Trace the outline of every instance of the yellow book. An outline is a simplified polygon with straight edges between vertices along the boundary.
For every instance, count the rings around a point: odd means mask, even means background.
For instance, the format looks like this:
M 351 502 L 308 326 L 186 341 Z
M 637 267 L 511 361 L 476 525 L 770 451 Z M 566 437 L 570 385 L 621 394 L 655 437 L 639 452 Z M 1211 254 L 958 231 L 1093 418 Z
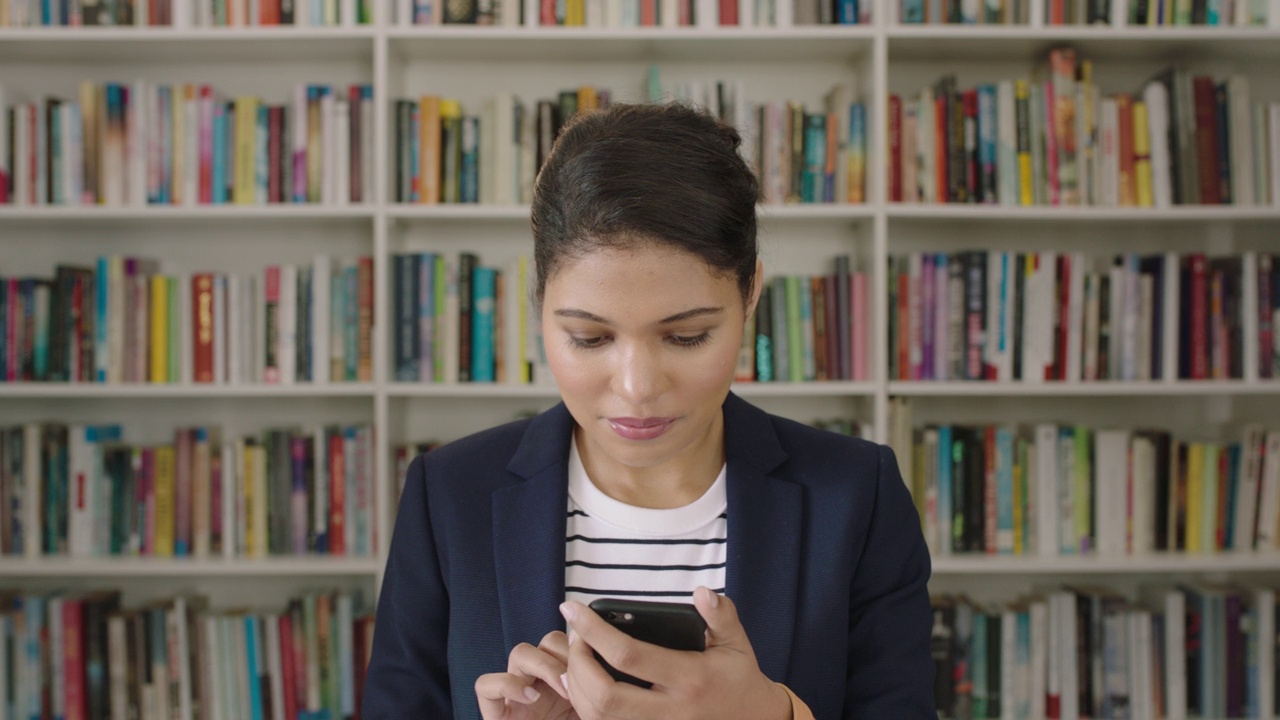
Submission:
M 578 104 L 577 106 L 578 112 L 584 112 L 593 111 L 599 108 L 598 97 L 596 90 L 593 86 L 581 86 L 578 90 Z
M 150 353 L 150 365 L 149 380 L 153 383 L 165 383 L 169 381 L 168 364 L 169 338 L 169 290 L 167 278 L 161 275 L 153 275 L 149 278 L 150 290 L 150 321 L 151 331 L 148 345 Z
M 420 129 L 419 202 L 426 204 L 436 204 L 440 203 L 441 177 L 441 99 L 437 96 L 423 96 L 420 100 Z
M 1024 119 L 1024 125 L 1028 130 L 1019 129 L 1018 134 L 1020 138 L 1017 144 L 1017 155 L 1019 186 L 1019 201 L 1021 206 L 1029 206 L 1034 204 L 1034 193 L 1029 124 L 1029 117 Z M 1019 107 L 1027 107 L 1029 102 L 1029 86 L 1027 80 L 1016 80 L 1015 85 L 1015 104 Z
M 565 26 L 586 26 L 585 13 L 585 0 L 566 0 Z
M 1186 474 L 1187 478 L 1186 489 L 1186 552 L 1199 552 L 1203 549 L 1201 541 L 1204 518 L 1203 511 L 1204 483 L 1204 445 L 1200 443 L 1188 443 Z
M 153 545 L 153 555 L 171 557 L 174 550 L 176 459 L 174 446 L 169 445 L 155 447 L 155 474 L 154 478 L 155 508 L 155 535 Z
M 186 104 L 191 88 L 190 84 L 175 87 L 170 95 L 172 126 L 171 138 L 172 144 L 172 168 L 169 191 L 172 204 L 183 205 L 185 184 L 183 180 L 186 172 Z
M 461 130 L 463 113 L 460 102 L 455 99 L 442 99 L 440 103 L 440 113 L 442 129 L 447 127 L 452 141 L 441 149 L 441 201 L 457 203 L 460 199 L 461 145 Z
M 1134 126 L 1134 138 L 1135 170 L 1137 190 L 1137 204 L 1142 207 L 1150 207 L 1154 206 L 1153 195 L 1153 181 L 1150 154 L 1150 141 L 1148 111 L 1145 102 L 1135 100 L 1132 107 Z
M 83 159 L 82 170 L 83 184 L 82 199 L 76 199 L 87 204 L 96 204 L 102 201 L 102 195 L 98 190 L 98 177 L 99 143 L 96 102 L 98 97 L 97 88 L 91 81 L 83 81 L 80 86 L 81 124 Z
M 235 99 L 236 124 L 235 133 L 235 159 L 233 196 L 235 204 L 248 205 L 253 204 L 255 200 L 256 148 L 257 118 L 259 101 L 257 97 L 242 96 Z
M 1025 480 L 1028 447 L 1026 442 L 1020 438 L 1016 438 L 1014 446 L 1015 457 L 1013 467 L 1013 531 L 1014 535 L 1013 554 L 1018 555 L 1025 554 L 1024 543 L 1023 527 L 1024 505 L 1025 501 L 1023 484 Z
M 307 202 L 321 202 L 323 198 L 324 163 L 326 159 L 323 152 L 322 114 L 324 90 L 318 86 L 314 90 L 309 86 L 307 110 L 307 141 L 306 145 L 307 189 Z

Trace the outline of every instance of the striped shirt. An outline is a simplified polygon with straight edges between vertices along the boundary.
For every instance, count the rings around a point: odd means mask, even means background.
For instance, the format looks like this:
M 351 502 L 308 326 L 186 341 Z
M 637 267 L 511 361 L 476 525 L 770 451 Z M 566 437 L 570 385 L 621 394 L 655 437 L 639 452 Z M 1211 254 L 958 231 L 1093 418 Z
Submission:
M 568 473 L 568 506 L 565 578 L 566 598 L 586 603 L 601 597 L 626 598 L 690 603 L 692 591 L 701 584 L 719 593 L 724 593 L 727 546 L 727 514 L 726 473 L 723 467 L 710 488 L 698 499 L 688 505 L 669 509 L 639 508 L 611 498 L 594 485 L 585 471 L 575 442 L 571 446 Z

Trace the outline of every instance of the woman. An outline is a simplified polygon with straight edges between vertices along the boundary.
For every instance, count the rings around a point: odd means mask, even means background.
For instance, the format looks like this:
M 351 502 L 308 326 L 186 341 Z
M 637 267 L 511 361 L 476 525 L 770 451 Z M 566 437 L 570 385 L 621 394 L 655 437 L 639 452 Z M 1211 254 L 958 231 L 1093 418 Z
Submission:
M 746 320 L 755 308 L 764 277 L 756 246 L 757 182 L 739 154 L 737 132 L 685 106 L 623 106 L 581 116 L 564 130 L 538 177 L 533 206 L 537 304 L 541 308 L 546 354 L 564 402 L 543 414 L 456 441 L 415 460 L 408 471 L 382 590 L 363 706 L 364 720 L 416 718 L 552 719 L 789 718 L 933 719 L 928 557 L 917 516 L 889 449 L 769 415 L 729 393 Z M 705 653 L 679 652 L 635 641 L 601 620 L 581 603 L 608 594 L 694 603 L 708 625 Z M 619 670 L 655 683 L 648 689 L 612 681 L 592 651 Z

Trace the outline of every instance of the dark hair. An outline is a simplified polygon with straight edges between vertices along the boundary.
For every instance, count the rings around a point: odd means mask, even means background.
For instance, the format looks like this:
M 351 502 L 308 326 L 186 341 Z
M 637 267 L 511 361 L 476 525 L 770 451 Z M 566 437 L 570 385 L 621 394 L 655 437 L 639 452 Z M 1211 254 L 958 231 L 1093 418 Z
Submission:
M 738 151 L 741 141 L 738 131 L 697 109 L 682 104 L 656 105 L 613 104 L 606 109 L 577 115 L 562 131 L 537 177 L 531 206 L 536 268 L 535 299 L 541 305 L 547 279 L 563 260 L 582 256 L 594 249 L 650 242 L 668 245 L 701 257 L 712 270 L 735 276 L 744 302 L 750 297 L 757 259 L 756 204 L 759 192 L 758 181 Z

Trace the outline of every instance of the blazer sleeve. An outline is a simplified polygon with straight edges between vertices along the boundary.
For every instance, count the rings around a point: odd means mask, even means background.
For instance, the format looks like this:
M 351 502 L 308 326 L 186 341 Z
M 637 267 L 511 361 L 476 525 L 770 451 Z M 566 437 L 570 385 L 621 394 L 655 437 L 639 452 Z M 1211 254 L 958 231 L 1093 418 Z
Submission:
M 424 458 L 420 454 L 409 467 L 393 533 L 377 611 L 374 637 L 361 708 L 361 717 L 367 720 L 397 720 L 403 718 L 448 718 L 453 716 L 447 661 L 447 636 L 449 604 L 428 512 L 425 483 Z
M 848 677 L 844 707 L 844 718 L 893 718 L 905 720 L 936 720 L 933 695 L 934 669 L 930 651 L 931 613 L 927 587 L 931 566 L 918 515 L 900 474 L 893 451 L 883 445 L 879 450 L 879 468 L 873 504 L 858 565 L 852 578 L 848 648 Z

